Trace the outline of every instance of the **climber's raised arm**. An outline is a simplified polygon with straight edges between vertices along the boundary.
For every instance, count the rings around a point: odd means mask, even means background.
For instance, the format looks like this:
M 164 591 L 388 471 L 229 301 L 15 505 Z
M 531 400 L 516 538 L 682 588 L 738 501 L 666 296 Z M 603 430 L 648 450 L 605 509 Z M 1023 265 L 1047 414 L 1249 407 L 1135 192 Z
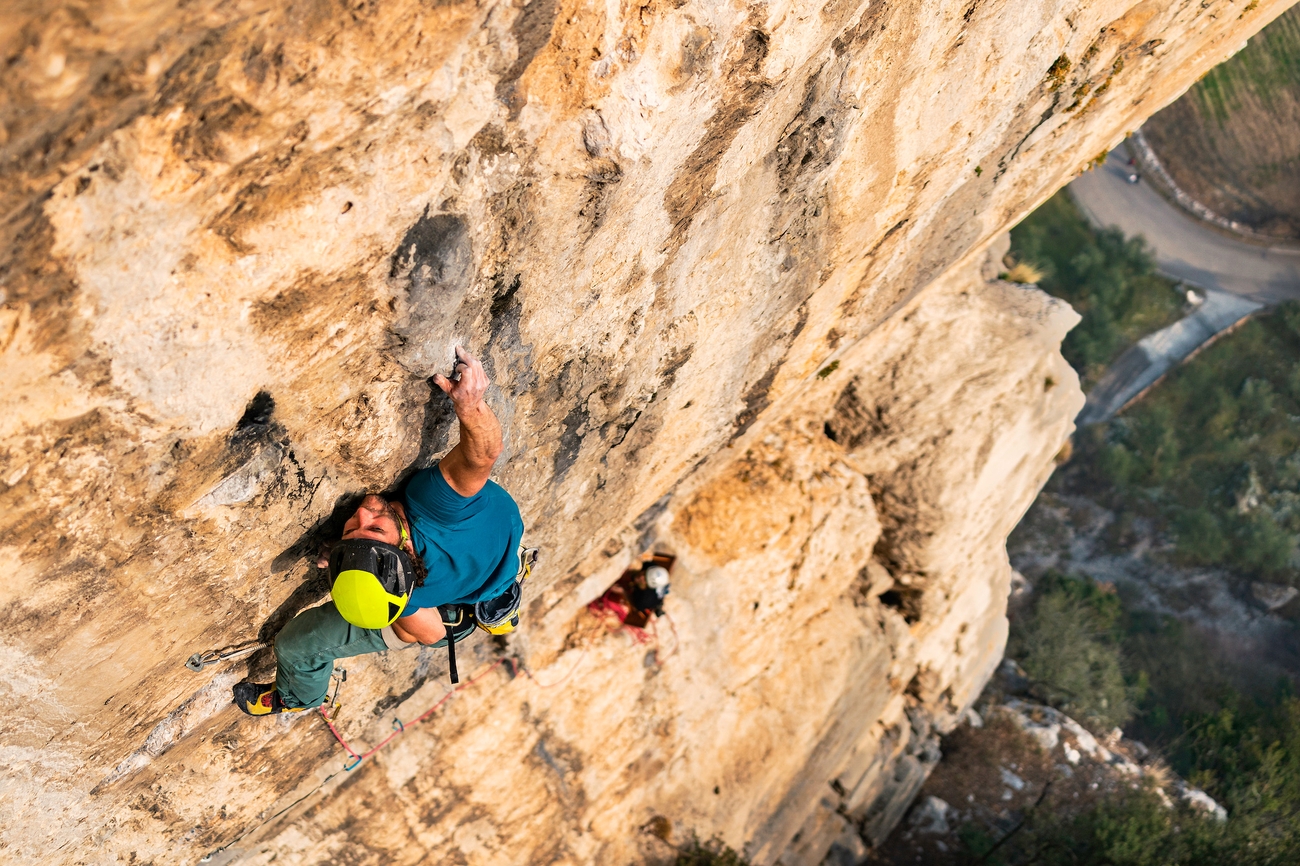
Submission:
M 459 378 L 453 380 L 438 374 L 433 377 L 433 383 L 450 397 L 460 424 L 460 438 L 458 443 L 439 463 L 443 477 L 456 493 L 468 497 L 478 493 L 488 481 L 493 464 L 503 450 L 502 432 L 499 422 L 483 398 L 490 383 L 481 363 L 464 348 L 457 346 L 455 350 L 458 360 L 455 368 Z
M 458 346 L 455 377 L 434 376 L 434 383 L 451 398 L 460 423 L 460 441 L 438 464 L 413 475 L 398 499 L 373 493 L 365 496 L 343 526 L 342 537 L 322 553 L 317 565 L 329 572 L 331 601 L 299 612 L 275 637 L 276 677 L 273 683 L 242 681 L 232 687 L 232 700 L 241 711 L 253 716 L 298 712 L 321 705 L 327 698 L 334 660 L 446 641 L 450 679 L 456 684 L 455 645 L 481 627 L 503 635 L 518 625 L 522 574 L 519 553 L 524 527 L 518 506 L 508 492 L 488 479 L 492 466 L 503 450 L 501 425 L 483 400 L 490 383 L 480 361 Z

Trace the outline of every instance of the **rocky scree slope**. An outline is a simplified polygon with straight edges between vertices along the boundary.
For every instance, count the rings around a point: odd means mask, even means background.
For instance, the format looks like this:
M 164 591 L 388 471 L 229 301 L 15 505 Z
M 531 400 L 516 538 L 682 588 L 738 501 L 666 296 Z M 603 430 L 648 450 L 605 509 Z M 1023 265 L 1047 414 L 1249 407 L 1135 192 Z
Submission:
M 1009 573 L 1003 541 L 1048 474 L 1082 399 L 1057 346 L 1076 316 L 1039 292 L 980 273 L 986 244 L 1289 4 L 1277 1 L 645 4 L 193 1 L 119 5 L 19 0 L 0 11 L 0 300 L 5 391 L 0 419 L 0 594 L 5 812 L 0 847 L 7 862 L 591 863 L 672 857 L 646 822 L 671 817 L 671 839 L 717 835 L 759 863 L 815 863 L 846 827 L 878 841 L 896 821 L 937 756 L 936 738 L 975 697 L 1002 654 Z M 273 633 L 326 590 L 308 559 L 361 491 L 389 488 L 443 451 L 454 434 L 446 404 L 427 384 L 459 340 L 485 357 L 508 442 L 498 479 L 516 495 L 545 565 L 528 595 L 524 629 L 504 647 L 477 640 L 463 667 L 515 654 L 538 676 L 509 680 L 500 668 L 352 773 L 316 716 L 250 721 L 227 704 L 231 682 L 270 670 L 269 653 L 194 675 L 181 664 L 191 652 Z M 679 556 L 671 599 L 679 648 L 650 657 L 619 635 L 578 638 L 580 613 L 636 557 L 654 548 Z M 353 743 L 374 743 L 445 691 L 441 653 L 411 649 L 353 661 L 340 729 Z

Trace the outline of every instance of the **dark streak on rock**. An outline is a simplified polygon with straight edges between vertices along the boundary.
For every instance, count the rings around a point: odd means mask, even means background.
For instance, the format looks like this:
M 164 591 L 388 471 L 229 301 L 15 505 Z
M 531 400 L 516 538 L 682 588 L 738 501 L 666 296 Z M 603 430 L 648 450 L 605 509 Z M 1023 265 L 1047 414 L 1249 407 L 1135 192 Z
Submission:
M 412 473 L 431 464 L 434 456 L 445 451 L 449 444 L 452 427 L 457 423 L 454 406 L 450 399 L 431 380 L 427 383 L 430 390 L 430 398 L 426 406 L 421 429 L 421 446 L 417 456 L 408 472 Z
M 585 175 L 586 179 L 583 198 L 583 204 L 579 211 L 579 215 L 585 228 L 587 238 L 604 224 L 604 219 L 609 207 L 609 202 L 617 184 L 622 181 L 623 171 L 620 165 L 611 159 L 605 158 L 593 158 Z
M 677 371 L 688 362 L 692 356 L 694 348 L 694 343 L 676 350 L 665 359 L 664 365 L 660 371 L 661 382 L 660 390 L 671 388 L 675 383 Z
M 518 54 L 515 61 L 502 75 L 496 84 L 495 96 L 509 107 L 509 120 L 515 120 L 525 103 L 523 96 L 518 91 L 518 82 L 536 56 L 550 40 L 557 13 L 558 0 L 532 0 L 522 11 L 512 26 L 511 31 L 516 41 Z
M 883 406 L 869 407 L 858 392 L 859 380 L 855 378 L 846 385 L 834 404 L 831 417 L 824 425 L 825 435 L 851 452 L 873 438 L 888 431 L 889 427 Z
M 633 527 L 639 533 L 636 545 L 639 551 L 651 550 L 656 539 L 655 523 L 667 508 L 674 493 L 670 491 L 662 496 L 653 503 L 633 521 Z
M 431 303 L 437 305 L 443 299 L 439 296 L 463 289 L 471 281 L 472 255 L 466 223 L 462 217 L 454 214 L 430 214 L 427 206 L 420 218 L 406 232 L 393 255 L 389 275 L 390 279 L 407 278 L 410 301 L 414 308 Z
M 582 434 L 578 432 L 586 425 L 589 416 L 585 407 L 580 405 L 572 408 L 563 420 L 563 429 L 553 463 L 556 483 L 561 482 L 578 457 L 582 442 Z
M 630 406 L 624 409 L 616 419 L 602 425 L 601 432 L 602 437 L 609 438 L 611 450 L 621 445 L 630 431 L 642 414 L 642 409 Z M 613 432 L 610 436 L 609 429 L 613 427 Z
M 1004 157 L 999 158 L 998 169 L 993 178 L 995 183 L 1005 173 L 1014 159 L 1030 136 L 1053 116 L 1060 101 L 1060 94 L 1054 94 L 1051 105 L 1041 113 L 1038 119 Z
M 671 492 L 662 496 L 635 518 L 632 525 L 639 532 L 643 532 L 663 514 L 672 498 Z
M 887 27 L 886 19 L 893 6 L 898 5 L 882 2 L 872 2 L 867 7 L 854 25 L 832 41 L 832 48 L 837 57 L 853 53 L 861 49 L 876 33 L 884 31 Z
M 255 437 L 267 432 L 275 407 L 275 402 L 271 394 L 266 391 L 259 391 L 247 405 L 245 412 L 237 423 L 232 440 Z
M 905 218 L 894 224 L 872 247 L 867 253 L 868 257 L 874 256 L 878 251 L 882 245 L 886 243 L 891 237 L 906 226 L 909 222 L 909 218 Z
M 769 37 L 765 32 L 755 27 L 746 32 L 739 58 L 732 62 L 723 74 L 723 80 L 736 82 L 724 97 L 721 106 L 706 123 L 704 137 L 687 159 L 665 193 L 664 204 L 673 226 L 667 245 L 670 260 L 684 242 L 694 217 L 709 199 L 716 177 L 718 162 L 730 147 L 739 130 L 755 115 L 771 85 L 760 77 L 762 63 L 768 53 Z
M 769 392 L 776 375 L 782 365 L 782 361 L 778 361 L 770 367 L 758 380 L 754 382 L 746 392 L 744 398 L 744 407 L 733 422 L 735 430 L 729 439 L 728 444 L 734 441 L 745 433 L 763 411 L 770 405 Z

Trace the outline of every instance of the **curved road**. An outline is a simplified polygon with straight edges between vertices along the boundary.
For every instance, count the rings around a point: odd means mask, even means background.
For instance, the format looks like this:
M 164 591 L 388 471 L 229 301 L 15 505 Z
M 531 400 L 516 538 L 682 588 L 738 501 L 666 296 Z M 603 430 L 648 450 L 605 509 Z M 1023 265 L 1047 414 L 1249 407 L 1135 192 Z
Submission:
M 1264 306 L 1300 298 L 1300 249 L 1260 246 L 1230 237 L 1207 227 L 1161 196 L 1144 181 L 1134 185 L 1126 181 L 1130 172 L 1125 149 L 1111 153 L 1104 165 L 1073 180 L 1068 189 L 1093 224 L 1118 226 L 1126 235 L 1143 235 L 1152 248 L 1159 272 L 1203 289 L 1204 301 L 1196 310 L 1175 324 L 1147 336 L 1122 354 L 1090 392 L 1077 421 L 1081 426 L 1104 421 L 1140 397 L 1163 378 L 1168 371 L 1247 316 Z
M 1269 305 L 1300 297 L 1300 249 L 1261 246 L 1228 237 L 1204 225 L 1152 189 L 1145 179 L 1137 184 L 1128 184 L 1127 148 L 1121 147 L 1112 152 L 1104 165 L 1075 179 L 1068 187 L 1075 200 L 1095 224 L 1117 226 L 1127 235 L 1144 235 L 1154 251 L 1158 269 L 1167 276 L 1206 289 L 1226 291 Z

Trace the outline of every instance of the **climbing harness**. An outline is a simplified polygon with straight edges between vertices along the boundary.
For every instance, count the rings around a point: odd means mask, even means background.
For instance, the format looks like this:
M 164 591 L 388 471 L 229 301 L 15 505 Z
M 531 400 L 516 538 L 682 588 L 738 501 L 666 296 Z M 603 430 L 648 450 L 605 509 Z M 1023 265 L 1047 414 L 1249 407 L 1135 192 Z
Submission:
M 489 634 L 500 635 L 511 633 L 519 625 L 519 611 L 522 600 L 522 585 L 531 575 L 532 568 L 538 559 L 539 548 L 520 548 L 519 555 L 519 569 L 515 580 L 505 592 L 496 598 L 478 602 L 474 606 L 473 615 L 479 626 Z
M 220 649 L 196 653 L 190 656 L 184 665 L 189 669 L 196 672 L 200 672 L 205 668 L 216 664 L 220 662 L 243 657 L 267 646 L 265 642 L 250 642 Z
M 440 606 L 439 610 L 447 636 L 430 646 L 435 647 L 446 646 L 448 652 L 449 674 L 452 685 L 459 683 L 455 645 L 470 635 L 476 627 L 492 635 L 504 635 L 513 632 L 519 623 L 522 598 L 522 585 L 531 575 L 532 568 L 538 558 L 539 552 L 538 548 L 526 548 L 520 547 L 519 554 L 519 567 L 515 580 L 502 595 L 474 604 L 456 604 Z

